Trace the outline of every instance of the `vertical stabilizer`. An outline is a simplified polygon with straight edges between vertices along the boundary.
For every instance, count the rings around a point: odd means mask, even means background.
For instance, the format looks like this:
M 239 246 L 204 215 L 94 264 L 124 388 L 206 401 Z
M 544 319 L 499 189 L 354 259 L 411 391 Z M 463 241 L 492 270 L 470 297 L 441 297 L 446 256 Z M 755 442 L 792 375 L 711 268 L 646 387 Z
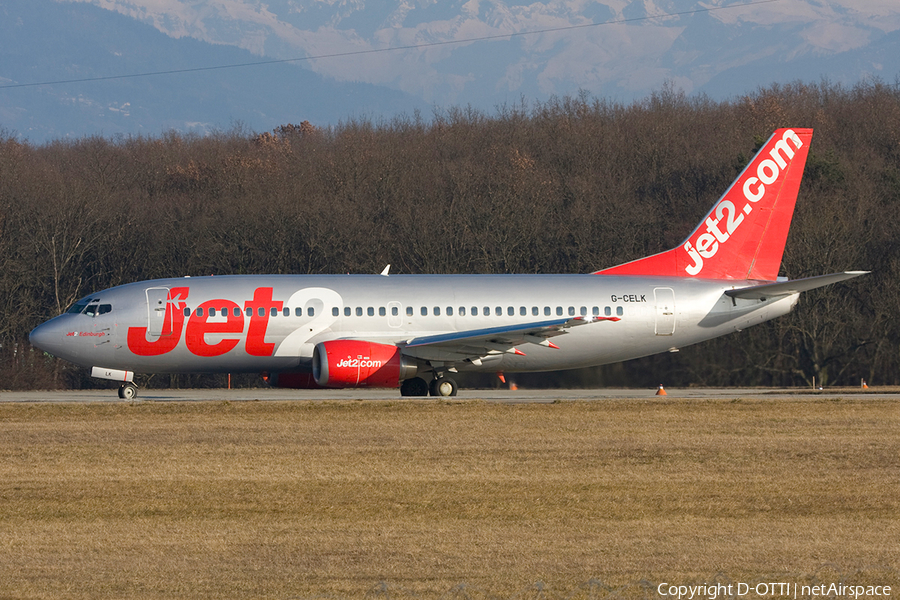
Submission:
M 779 129 L 770 138 L 687 239 L 674 249 L 596 272 L 606 275 L 676 276 L 721 279 L 774 281 L 777 277 L 812 136 L 812 129 Z

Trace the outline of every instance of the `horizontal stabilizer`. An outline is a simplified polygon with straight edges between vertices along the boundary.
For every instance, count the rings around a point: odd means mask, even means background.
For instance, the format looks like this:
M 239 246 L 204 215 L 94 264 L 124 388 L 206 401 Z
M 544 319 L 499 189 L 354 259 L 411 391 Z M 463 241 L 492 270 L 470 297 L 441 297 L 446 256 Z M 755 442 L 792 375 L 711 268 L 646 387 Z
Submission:
M 726 295 L 733 298 L 752 299 L 761 299 L 792 295 L 853 278 L 869 273 L 868 271 L 849 271 L 788 281 L 765 284 L 725 291 Z

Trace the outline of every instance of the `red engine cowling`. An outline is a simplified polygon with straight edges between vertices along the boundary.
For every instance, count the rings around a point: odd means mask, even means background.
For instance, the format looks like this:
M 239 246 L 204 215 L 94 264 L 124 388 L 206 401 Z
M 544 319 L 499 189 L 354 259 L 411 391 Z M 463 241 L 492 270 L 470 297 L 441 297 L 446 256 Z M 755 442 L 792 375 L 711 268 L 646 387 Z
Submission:
M 377 387 L 394 388 L 398 386 L 400 380 L 415 376 L 416 370 L 416 363 L 401 355 L 400 349 L 396 346 L 356 340 L 336 340 L 320 343 L 315 346 L 313 357 L 313 375 L 318 385 L 332 388 Z

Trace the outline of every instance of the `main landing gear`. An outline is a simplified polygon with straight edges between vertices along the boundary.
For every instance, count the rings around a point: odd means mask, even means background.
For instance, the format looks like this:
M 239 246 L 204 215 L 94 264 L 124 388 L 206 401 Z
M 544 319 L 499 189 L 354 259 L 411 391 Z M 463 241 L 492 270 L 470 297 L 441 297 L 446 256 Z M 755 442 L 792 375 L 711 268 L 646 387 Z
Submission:
M 435 377 L 429 385 L 424 379 L 417 377 L 403 381 L 400 388 L 401 395 L 405 397 L 410 396 L 426 396 L 428 395 L 444 397 L 456 396 L 458 389 L 456 382 L 451 378 L 441 375 Z
M 131 400 L 135 398 L 138 394 L 138 390 L 137 386 L 130 382 L 121 385 L 118 391 L 119 398 L 127 400 Z
M 430 385 L 430 392 L 432 396 L 437 396 L 448 397 L 457 395 L 458 387 L 456 383 L 452 378 L 440 376 L 434 379 L 433 379 Z

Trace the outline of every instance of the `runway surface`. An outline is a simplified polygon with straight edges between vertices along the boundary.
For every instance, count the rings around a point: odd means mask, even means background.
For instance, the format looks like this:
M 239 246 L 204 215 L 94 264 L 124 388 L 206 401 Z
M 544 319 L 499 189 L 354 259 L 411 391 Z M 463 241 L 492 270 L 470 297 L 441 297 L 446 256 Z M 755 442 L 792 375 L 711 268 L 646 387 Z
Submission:
M 303 390 L 254 388 L 229 390 L 225 389 L 141 389 L 135 401 L 157 402 L 262 401 L 320 401 L 353 400 L 371 401 L 401 400 L 399 392 L 393 389 Z M 895 387 L 881 392 L 877 389 L 843 388 L 817 390 L 798 388 L 668 388 L 666 399 L 706 399 L 711 400 L 824 398 L 828 399 L 873 397 L 883 400 L 899 400 L 900 394 Z M 460 390 L 457 397 L 441 399 L 448 401 L 481 400 L 500 403 L 548 403 L 558 401 L 582 401 L 620 399 L 647 399 L 656 397 L 657 389 L 602 388 L 596 389 L 511 390 L 505 389 L 483 390 Z M 26 391 L 0 392 L 0 402 L 122 402 L 114 389 L 103 390 L 71 391 Z M 409 398 L 423 401 L 427 398 Z

